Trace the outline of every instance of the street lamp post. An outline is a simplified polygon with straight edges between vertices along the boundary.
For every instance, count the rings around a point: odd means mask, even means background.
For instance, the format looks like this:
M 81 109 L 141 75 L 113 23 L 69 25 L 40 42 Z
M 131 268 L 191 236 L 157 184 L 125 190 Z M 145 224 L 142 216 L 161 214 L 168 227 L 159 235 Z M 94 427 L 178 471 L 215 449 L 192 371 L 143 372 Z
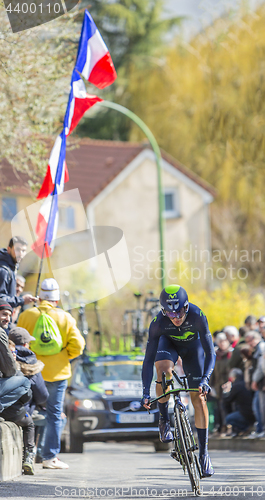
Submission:
M 159 232 L 161 260 L 161 272 L 160 276 L 162 289 L 165 286 L 164 281 L 165 275 L 164 248 L 163 225 L 164 199 L 162 191 L 161 170 L 161 154 L 160 149 L 156 140 L 154 136 L 150 130 L 144 122 L 134 113 L 125 107 L 124 106 L 108 101 L 104 100 L 100 102 L 99 101 L 98 105 L 119 111 L 135 122 L 141 129 L 145 134 L 148 139 L 153 150 L 155 155 L 157 168 L 158 190 L 158 202 L 159 212 L 158 216 L 159 222 Z

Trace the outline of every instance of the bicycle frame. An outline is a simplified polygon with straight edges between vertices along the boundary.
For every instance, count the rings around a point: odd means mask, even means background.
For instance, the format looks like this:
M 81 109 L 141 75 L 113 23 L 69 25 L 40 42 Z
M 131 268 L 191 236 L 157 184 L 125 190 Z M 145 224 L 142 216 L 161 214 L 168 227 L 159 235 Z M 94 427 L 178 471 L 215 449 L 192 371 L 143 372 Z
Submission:
M 188 393 L 193 392 L 199 392 L 199 389 L 189 389 L 188 386 L 186 377 L 179 377 L 173 369 L 172 374 L 181 387 L 175 389 L 174 387 L 173 378 L 167 381 L 165 373 L 163 371 L 162 380 L 162 386 L 163 394 L 149 402 L 151 404 L 167 396 L 172 394 L 174 398 L 174 448 L 171 452 L 171 457 L 180 462 L 185 475 L 187 469 L 192 489 L 196 495 L 200 495 L 200 480 L 202 476 L 197 456 L 194 452 L 198 449 L 188 417 L 185 405 L 181 401 L 180 393 L 184 392 Z M 165 391 L 170 385 L 172 389 Z

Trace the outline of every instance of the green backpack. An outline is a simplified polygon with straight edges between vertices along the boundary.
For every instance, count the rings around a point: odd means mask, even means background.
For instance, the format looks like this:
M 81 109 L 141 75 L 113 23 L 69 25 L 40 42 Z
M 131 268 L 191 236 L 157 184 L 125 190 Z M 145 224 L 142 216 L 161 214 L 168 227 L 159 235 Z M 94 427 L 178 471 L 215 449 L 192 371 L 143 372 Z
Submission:
M 35 325 L 34 330 L 32 335 L 36 340 L 30 342 L 30 347 L 33 352 L 39 355 L 53 355 L 58 353 L 62 350 L 63 344 L 62 336 L 56 323 L 49 315 L 41 311 L 40 310 L 40 315 Z

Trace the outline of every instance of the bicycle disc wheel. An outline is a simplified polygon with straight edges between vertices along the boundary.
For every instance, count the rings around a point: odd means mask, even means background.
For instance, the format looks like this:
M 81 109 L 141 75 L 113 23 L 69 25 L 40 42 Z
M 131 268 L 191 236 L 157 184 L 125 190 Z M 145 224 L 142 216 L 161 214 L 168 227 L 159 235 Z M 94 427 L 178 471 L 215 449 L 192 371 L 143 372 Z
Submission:
M 178 424 L 180 442 L 182 455 L 187 469 L 192 489 L 196 495 L 200 495 L 200 472 L 198 463 L 197 458 L 195 454 L 193 449 L 194 445 L 187 421 L 186 415 L 178 410 L 176 412 L 177 426 Z

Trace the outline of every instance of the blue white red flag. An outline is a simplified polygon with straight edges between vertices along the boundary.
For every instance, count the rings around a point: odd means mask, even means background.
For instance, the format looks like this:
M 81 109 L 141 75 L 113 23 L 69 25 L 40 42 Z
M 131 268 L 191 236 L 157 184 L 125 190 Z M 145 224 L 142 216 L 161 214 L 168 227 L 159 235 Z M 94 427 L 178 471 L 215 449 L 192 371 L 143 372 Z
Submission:
M 37 238 L 32 247 L 35 253 L 41 257 L 45 256 L 46 257 L 51 255 L 53 248 L 58 226 L 58 195 L 64 192 L 64 184 L 66 176 L 66 165 L 65 161 L 66 145 L 66 138 L 64 130 L 57 138 L 54 145 L 50 158 L 48 170 L 43 184 L 38 197 L 39 199 L 45 197 L 46 198 L 40 209 L 37 220 L 36 231 Z M 56 169 L 53 167 L 57 165 Z
M 61 185 L 68 181 L 69 177 L 67 168 L 65 160 L 66 146 L 65 134 L 64 131 L 57 137 L 50 155 L 46 175 L 37 197 L 39 199 L 46 198 L 49 194 L 53 193 L 55 187 L 55 183 Z
M 102 89 L 113 83 L 117 76 L 110 54 L 91 16 L 87 10 L 85 10 L 77 57 L 75 69 L 87 80 L 98 88 Z
M 45 178 L 38 195 L 37 199 L 46 198 L 39 212 L 37 221 L 36 230 L 37 239 L 31 248 L 41 257 L 51 255 L 53 248 L 53 242 L 56 236 L 58 221 L 58 195 L 62 193 L 64 189 L 64 183 L 69 180 L 68 172 L 65 160 L 66 148 L 66 137 L 70 135 L 86 111 L 96 103 L 103 100 L 95 95 L 87 95 L 85 85 L 80 75 L 98 87 L 102 89 L 114 82 L 117 76 L 110 54 L 89 12 L 86 9 L 84 17 L 75 67 L 72 74 L 70 94 L 64 120 L 63 132 L 58 136 L 52 149 Z
M 58 224 L 58 194 L 53 194 L 55 195 L 50 195 L 46 198 L 41 207 L 39 212 L 35 232 L 36 230 L 37 238 L 31 248 L 40 258 L 47 257 L 51 255 L 53 250 L 57 232 Z
M 102 99 L 95 95 L 87 94 L 84 82 L 80 77 L 78 73 L 74 70 L 72 74 L 71 87 L 68 103 L 64 121 L 64 128 L 66 136 L 70 135 L 86 111 L 90 108 L 96 103 L 102 101 Z

